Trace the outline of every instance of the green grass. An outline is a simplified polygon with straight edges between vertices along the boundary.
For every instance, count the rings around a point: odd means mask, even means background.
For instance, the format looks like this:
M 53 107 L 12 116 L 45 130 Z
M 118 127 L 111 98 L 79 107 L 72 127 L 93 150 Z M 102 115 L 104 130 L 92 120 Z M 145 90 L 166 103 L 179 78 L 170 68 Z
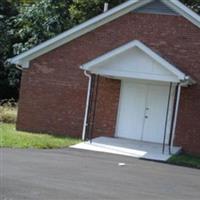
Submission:
M 76 143 L 80 142 L 80 140 L 75 138 L 67 137 L 58 137 L 46 134 L 39 134 L 16 131 L 15 126 L 14 124 L 7 124 L 4 123 L 0 124 L 0 147 L 19 148 L 32 148 L 45 149 L 60 148 L 67 147 Z
M 185 154 L 181 154 L 179 155 L 175 155 L 171 157 L 168 161 L 169 163 L 177 165 L 191 167 L 200 169 L 200 156 L 193 156 Z

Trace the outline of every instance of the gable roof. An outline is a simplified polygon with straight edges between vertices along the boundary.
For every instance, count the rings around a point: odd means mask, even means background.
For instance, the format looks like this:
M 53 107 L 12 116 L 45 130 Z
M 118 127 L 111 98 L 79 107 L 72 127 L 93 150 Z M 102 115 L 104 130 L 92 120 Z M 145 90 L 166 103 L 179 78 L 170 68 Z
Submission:
M 188 80 L 188 78 L 185 73 L 184 73 L 177 68 L 173 65 L 167 61 L 159 55 L 153 51 L 151 49 L 141 42 L 137 40 L 135 40 L 130 42 L 115 49 L 108 52 L 103 55 L 96 58 L 86 63 L 81 65 L 81 69 L 93 72 L 93 67 L 95 71 L 96 66 L 100 66 L 106 61 L 110 61 L 114 56 L 115 58 L 121 55 L 125 52 L 136 47 L 151 58 L 151 59 L 155 61 L 172 74 L 177 77 L 177 80 L 182 81 Z
M 35 58 L 36 58 L 56 48 L 73 40 L 74 39 L 79 37 L 105 24 L 115 19 L 128 13 L 129 12 L 139 8 L 155 0 L 128 0 L 128 1 L 110 10 L 91 19 L 71 29 L 60 34 L 59 35 L 40 44 L 35 47 L 8 60 L 8 62 L 15 64 L 20 65 L 24 68 L 28 68 L 29 66 L 29 62 Z M 200 28 L 200 16 L 198 15 L 190 9 L 177 0 L 161 0 L 162 2 L 181 15 Z

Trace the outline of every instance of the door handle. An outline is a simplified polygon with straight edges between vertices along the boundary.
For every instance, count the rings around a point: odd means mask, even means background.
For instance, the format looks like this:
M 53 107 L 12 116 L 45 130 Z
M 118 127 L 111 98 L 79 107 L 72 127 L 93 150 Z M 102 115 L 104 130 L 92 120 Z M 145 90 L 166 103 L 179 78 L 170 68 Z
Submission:
M 145 119 L 149 118 L 147 117 L 149 116 L 145 115 Z

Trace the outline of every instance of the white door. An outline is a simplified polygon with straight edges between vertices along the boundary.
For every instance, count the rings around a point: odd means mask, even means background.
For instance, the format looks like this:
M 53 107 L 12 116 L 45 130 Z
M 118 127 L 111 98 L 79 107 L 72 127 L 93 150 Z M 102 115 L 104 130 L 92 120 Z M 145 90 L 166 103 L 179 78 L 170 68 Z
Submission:
M 137 140 L 141 140 L 141 135 L 143 127 L 144 119 L 146 95 L 147 89 L 146 84 L 136 84 L 130 81 L 122 81 L 121 89 L 120 102 L 118 114 L 118 124 L 116 129 L 118 138 L 119 137 L 128 138 Z
M 165 131 L 165 127 L 168 101 L 169 93 L 169 85 L 149 85 L 148 88 L 146 108 L 145 115 L 144 127 L 142 136 L 142 140 L 145 141 L 160 143 L 164 143 L 163 142 Z M 169 134 L 168 133 L 165 142 L 167 142 L 169 138 Z
M 132 139 L 152 142 L 161 143 L 163 142 L 167 109 L 169 90 L 169 85 L 162 85 L 148 84 L 144 82 L 142 83 L 135 82 L 129 81 L 122 81 L 120 100 L 117 123 L 116 132 L 116 136 L 126 138 Z M 167 142 L 169 137 L 169 130 L 165 141 Z

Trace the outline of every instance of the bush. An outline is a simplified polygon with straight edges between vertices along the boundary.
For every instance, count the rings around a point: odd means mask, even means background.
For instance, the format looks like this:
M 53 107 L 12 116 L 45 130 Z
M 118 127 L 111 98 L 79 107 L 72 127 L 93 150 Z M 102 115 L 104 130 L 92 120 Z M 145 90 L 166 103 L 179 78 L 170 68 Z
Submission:
M 11 100 L 4 100 L 0 102 L 0 122 L 7 123 L 16 123 L 17 113 L 17 104 Z

